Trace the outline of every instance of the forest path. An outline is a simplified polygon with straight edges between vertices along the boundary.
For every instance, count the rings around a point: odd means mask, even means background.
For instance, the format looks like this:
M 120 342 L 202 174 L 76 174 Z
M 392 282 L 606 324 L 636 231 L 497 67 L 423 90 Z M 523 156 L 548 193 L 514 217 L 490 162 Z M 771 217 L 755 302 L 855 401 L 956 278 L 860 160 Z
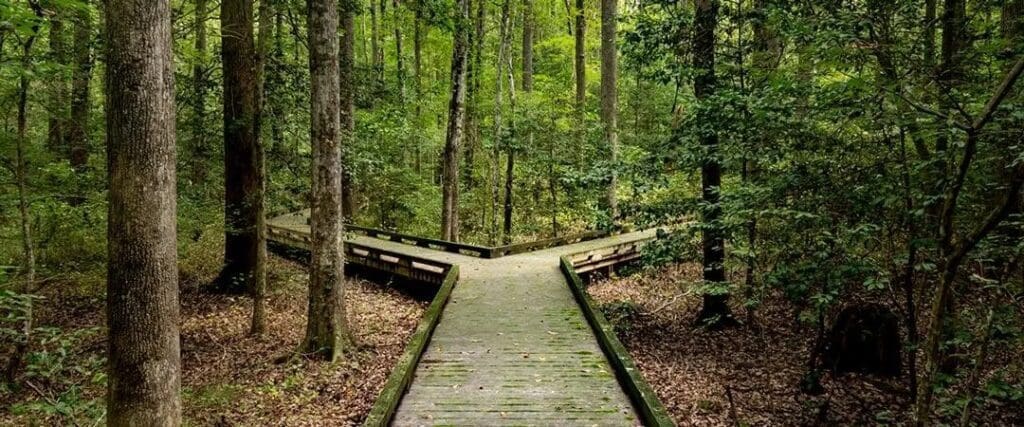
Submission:
M 413 380 L 394 416 L 392 424 L 402 426 L 435 425 L 640 425 L 638 415 L 621 386 L 559 268 L 561 256 L 652 238 L 653 231 L 628 233 L 534 252 L 493 259 L 487 259 L 429 249 L 363 236 L 355 236 L 349 241 L 379 249 L 459 265 L 459 280 L 414 374 Z

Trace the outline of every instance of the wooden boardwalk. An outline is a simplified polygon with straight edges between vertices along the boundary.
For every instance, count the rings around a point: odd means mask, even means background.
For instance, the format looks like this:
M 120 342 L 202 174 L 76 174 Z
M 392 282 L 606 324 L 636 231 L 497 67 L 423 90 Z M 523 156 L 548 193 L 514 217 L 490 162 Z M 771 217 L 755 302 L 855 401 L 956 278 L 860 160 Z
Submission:
M 359 245 L 460 266 L 460 278 L 418 365 L 411 384 L 394 415 L 392 424 L 401 426 L 436 425 L 640 425 L 637 413 L 618 381 L 559 268 L 559 257 L 651 238 L 651 232 L 637 232 L 502 258 L 488 259 L 434 250 L 362 236 L 354 236 L 350 241 Z M 307 225 L 296 221 L 286 225 L 300 232 Z

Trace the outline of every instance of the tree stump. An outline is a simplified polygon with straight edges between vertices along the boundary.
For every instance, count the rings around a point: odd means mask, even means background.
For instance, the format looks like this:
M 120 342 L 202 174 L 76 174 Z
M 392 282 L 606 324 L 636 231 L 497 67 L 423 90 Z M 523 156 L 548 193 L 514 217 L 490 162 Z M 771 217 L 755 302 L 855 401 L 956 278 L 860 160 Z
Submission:
M 900 375 L 901 365 L 901 343 L 898 318 L 886 307 L 876 304 L 848 306 L 840 313 L 830 331 L 824 359 L 825 367 L 835 374 L 853 372 L 893 377 Z

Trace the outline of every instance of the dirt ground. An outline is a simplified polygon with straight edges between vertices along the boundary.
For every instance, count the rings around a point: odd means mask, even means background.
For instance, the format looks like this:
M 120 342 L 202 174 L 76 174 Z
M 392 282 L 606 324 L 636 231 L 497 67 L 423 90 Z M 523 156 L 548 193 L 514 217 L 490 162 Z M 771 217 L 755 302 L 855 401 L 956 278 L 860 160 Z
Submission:
M 756 327 L 747 325 L 721 331 L 707 331 L 693 326 L 693 318 L 700 306 L 700 296 L 686 293 L 687 284 L 694 283 L 700 274 L 700 265 L 684 264 L 626 277 L 597 281 L 588 289 L 599 305 L 629 301 L 636 309 L 631 316 L 619 316 L 622 310 L 605 311 L 617 326 L 619 336 L 636 361 L 646 379 L 679 425 L 753 426 L 770 425 L 843 425 L 906 424 L 910 418 L 910 403 L 906 377 L 890 379 L 848 374 L 836 377 L 827 374 L 820 380 L 826 392 L 816 397 L 800 392 L 799 385 L 806 372 L 815 334 L 812 327 L 798 322 L 794 313 L 781 298 L 769 298 L 756 312 Z M 979 425 L 1024 425 L 1024 405 L 992 402 L 974 408 L 972 421 Z M 733 308 L 741 320 L 745 318 L 744 310 Z M 1003 361 L 1017 357 L 1022 353 L 1004 355 Z
M 360 347 L 345 359 L 334 364 L 291 357 L 303 337 L 306 320 L 306 287 L 309 279 L 302 266 L 272 256 L 268 281 L 273 292 L 268 305 L 268 331 L 260 338 L 247 335 L 252 302 L 247 298 L 213 295 L 201 291 L 195 286 L 184 285 L 181 297 L 182 398 L 186 425 L 356 425 L 362 422 L 417 325 L 429 301 L 422 294 L 416 297 L 394 287 L 351 278 L 345 291 L 350 323 Z M 69 350 L 59 380 L 47 381 L 45 376 L 33 376 L 20 392 L 1 396 L 0 408 L 0 425 L 91 425 L 101 418 L 105 383 L 95 379 L 101 375 L 106 344 L 103 328 L 102 297 L 95 295 L 58 295 L 55 291 L 39 304 L 38 324 L 68 332 L 85 331 Z M 63 369 L 68 366 L 93 367 L 97 372 L 86 369 Z M 74 396 L 68 396 L 69 383 L 77 389 Z M 72 406 L 65 411 L 52 409 L 63 404 Z M 61 350 L 46 348 L 49 353 Z

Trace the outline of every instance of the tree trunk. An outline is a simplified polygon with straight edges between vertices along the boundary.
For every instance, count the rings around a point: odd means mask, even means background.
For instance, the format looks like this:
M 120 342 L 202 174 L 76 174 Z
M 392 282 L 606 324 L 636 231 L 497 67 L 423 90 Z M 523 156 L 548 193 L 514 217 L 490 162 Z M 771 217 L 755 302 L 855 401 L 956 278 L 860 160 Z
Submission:
M 700 135 L 701 144 L 707 151 L 702 162 L 702 198 L 706 205 L 703 209 L 703 278 L 707 285 L 724 286 L 725 279 L 724 260 L 724 240 L 720 222 L 721 210 L 720 202 L 721 166 L 717 157 L 718 136 L 711 130 Z M 717 0 L 695 0 L 693 59 L 695 72 L 694 81 L 694 94 L 698 100 L 705 101 L 715 93 L 717 82 L 715 71 L 715 58 L 717 14 L 719 5 Z M 713 327 L 728 326 L 735 323 L 728 305 L 728 294 L 723 292 L 710 292 L 703 295 L 703 305 L 696 321 Z
M 586 99 L 586 74 L 585 51 L 586 22 L 585 17 L 585 0 L 576 0 L 575 20 L 576 24 L 575 33 L 575 60 L 574 65 L 576 81 L 575 96 L 575 109 L 577 124 L 577 143 L 576 152 L 582 152 L 586 139 L 585 107 Z M 578 153 L 577 160 L 582 158 Z
M 50 19 L 49 41 L 51 53 L 51 61 L 59 67 L 60 73 L 50 82 L 51 88 L 51 101 L 49 105 L 49 119 L 47 146 L 50 151 L 62 157 L 68 155 L 66 143 L 66 128 L 68 119 L 67 104 L 69 89 L 63 67 L 68 65 L 68 56 L 64 23 L 64 13 L 54 10 Z
M 601 110 L 604 123 L 604 132 L 605 142 L 610 152 L 611 171 L 608 184 L 606 201 L 611 219 L 617 223 L 620 215 L 617 198 L 618 174 L 617 176 L 619 147 L 618 132 L 618 107 L 617 86 L 618 68 L 616 38 L 617 38 L 618 0 L 601 0 Z
M 457 10 L 453 54 L 451 65 L 451 97 L 449 107 L 449 115 L 443 161 L 442 239 L 458 242 L 459 236 L 459 217 L 458 213 L 459 185 L 458 179 L 459 171 L 459 149 L 463 139 L 465 119 L 465 102 L 467 78 L 466 67 L 468 52 L 468 31 L 469 13 L 468 0 L 457 0 Z
M 337 2 L 330 0 L 310 0 L 308 14 L 311 90 L 311 145 L 313 149 L 310 282 L 307 326 L 302 352 L 333 361 L 354 345 L 348 329 L 344 300 L 344 285 L 343 218 L 341 210 L 342 180 L 340 121 L 338 26 L 339 22 Z
M 340 13 L 341 36 L 339 52 L 340 109 L 342 166 L 342 214 L 347 224 L 355 221 L 356 211 L 352 185 L 351 166 L 348 160 L 347 150 L 354 145 L 355 139 L 355 54 L 354 49 L 356 0 L 345 0 L 341 2 Z
M 193 88 L 194 92 L 193 107 L 192 135 L 195 153 L 191 167 L 192 178 L 197 185 L 205 185 L 207 177 L 207 168 L 205 163 L 211 155 L 206 136 L 207 132 L 206 109 L 207 83 L 207 70 L 208 62 L 206 21 L 208 14 L 208 0 L 195 0 L 195 13 L 194 30 L 196 34 L 194 47 L 196 51 L 195 60 L 193 67 Z
M 403 37 L 401 29 L 403 24 L 398 0 L 392 0 L 392 12 L 394 23 L 394 29 L 396 56 L 396 73 L 397 83 L 399 87 L 399 96 L 400 106 L 404 106 L 406 101 L 405 66 L 403 44 Z
M 36 262 L 30 213 L 31 209 L 28 194 L 27 172 L 28 168 L 25 151 L 27 143 L 27 105 L 29 85 L 29 74 L 25 72 L 20 74 L 17 96 L 17 124 L 15 174 L 18 196 L 19 221 L 22 241 L 22 262 L 21 273 L 23 277 L 22 293 L 27 295 L 31 293 L 35 281 L 36 269 Z M 29 348 L 33 326 L 32 301 L 29 300 L 22 324 L 22 332 L 3 372 L 6 382 L 13 383 L 22 364 L 23 359 Z M 31 50 L 39 31 L 39 23 L 32 25 L 32 32 L 22 46 L 22 57 L 21 65 L 26 72 L 32 69 Z M 37 2 L 29 2 L 38 17 L 41 17 L 42 11 Z
M 70 150 L 70 166 L 77 171 L 83 171 L 88 162 L 88 126 L 90 118 L 91 105 L 90 100 L 90 86 L 92 66 L 92 54 L 91 49 L 93 26 L 87 2 L 76 14 L 73 48 L 74 63 L 72 72 L 71 113 L 68 129 L 68 143 Z
M 509 138 L 506 142 L 506 165 L 503 222 L 503 237 L 505 244 L 510 244 L 512 240 L 513 214 L 514 166 L 514 162 L 516 147 L 516 87 L 514 79 L 514 68 L 512 62 L 511 55 L 509 55 L 507 71 L 508 71 L 510 98 L 509 96 L 510 112 Z
M 522 64 L 523 70 L 521 79 L 523 91 L 528 93 L 533 91 L 533 81 L 534 83 L 533 72 L 534 67 L 533 60 L 533 49 L 534 43 L 535 21 L 533 3 L 534 0 L 523 0 L 523 25 L 522 48 Z
M 109 189 L 107 306 L 108 338 L 108 364 L 107 423 L 111 426 L 176 426 L 181 424 L 179 320 L 176 221 L 176 170 L 174 76 L 170 5 L 168 0 L 106 0 L 106 34 L 107 144 Z
M 414 89 L 416 100 L 414 108 L 415 123 L 418 126 L 422 125 L 422 44 L 423 31 L 420 12 L 419 8 L 417 8 L 414 21 Z M 416 139 L 414 145 L 414 164 L 415 172 L 419 175 L 422 171 L 422 155 L 421 150 L 422 136 L 418 131 L 415 135 Z
M 505 77 L 504 70 L 509 52 L 510 32 L 510 0 L 503 0 L 502 5 L 499 26 L 499 32 L 498 51 L 495 66 L 495 81 L 494 112 L 491 157 L 491 225 L 489 231 L 489 243 L 494 244 L 498 241 L 499 235 L 498 223 L 499 207 L 501 203 L 500 198 L 501 173 L 500 168 L 500 156 L 504 127 L 503 102 Z
M 273 26 L 274 10 L 270 0 L 260 0 L 258 12 L 259 28 L 259 36 L 257 48 L 257 60 L 256 73 L 258 97 L 257 108 L 256 135 L 260 136 L 260 127 L 262 123 L 269 122 L 266 112 L 270 110 L 267 105 L 270 98 L 267 94 L 267 62 L 271 52 L 270 48 L 273 35 Z M 253 312 L 251 321 L 250 332 L 256 335 L 264 333 L 266 329 L 265 301 L 267 288 L 266 277 L 266 226 L 264 214 L 257 218 L 257 230 L 261 244 L 258 245 L 257 262 L 252 284 Z M 266 159 L 262 146 L 257 152 L 257 163 L 261 200 L 265 194 Z
M 1024 36 L 1024 0 L 1006 0 L 1002 8 L 1001 21 L 1001 32 L 1011 57 L 1017 54 L 1021 51 L 1022 39 Z
M 380 25 L 378 22 L 378 11 L 377 6 L 374 0 L 369 0 L 369 8 L 371 23 L 371 48 L 372 52 L 373 88 L 372 93 L 379 93 L 383 88 L 384 70 L 383 59 L 383 50 L 381 46 L 380 35 Z
M 936 48 L 935 44 L 937 9 L 937 0 L 925 0 L 925 16 L 923 26 L 924 61 L 927 72 L 931 73 L 935 71 L 935 52 Z
M 962 62 L 962 57 L 965 41 L 966 9 L 965 0 L 945 0 L 942 21 L 943 28 L 942 35 L 941 54 L 942 58 L 936 74 L 941 108 L 946 112 L 951 111 L 954 107 L 949 99 L 941 94 L 953 89 L 963 77 Z M 943 123 L 936 141 L 936 150 L 939 155 L 940 176 L 945 173 L 945 152 L 948 147 L 950 129 Z M 938 206 L 942 204 L 941 200 L 934 205 Z
M 254 291 L 256 283 L 266 278 L 258 277 L 263 269 L 266 240 L 262 227 L 264 215 L 262 159 L 259 131 L 259 88 L 256 72 L 256 55 L 253 30 L 253 0 L 225 0 L 221 2 L 222 38 L 222 56 L 224 72 L 224 137 L 225 203 L 225 265 L 218 280 L 218 291 L 238 294 Z

